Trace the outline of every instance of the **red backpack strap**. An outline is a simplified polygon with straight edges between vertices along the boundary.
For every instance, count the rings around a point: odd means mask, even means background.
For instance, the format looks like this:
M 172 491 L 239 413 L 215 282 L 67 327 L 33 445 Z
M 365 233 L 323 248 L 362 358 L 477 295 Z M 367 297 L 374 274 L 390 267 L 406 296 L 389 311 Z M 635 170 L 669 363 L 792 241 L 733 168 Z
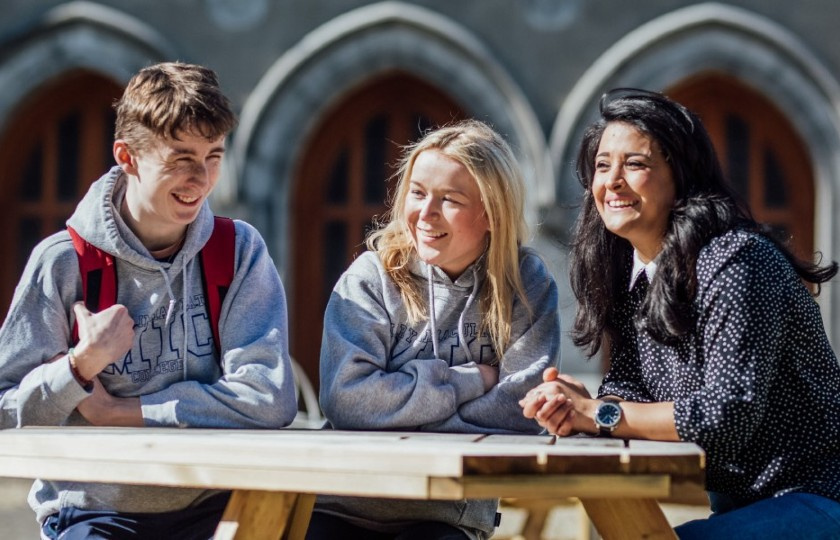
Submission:
M 95 313 L 116 304 L 117 286 L 117 278 L 114 257 L 95 246 L 80 236 L 72 227 L 68 226 L 67 230 L 71 237 L 78 259 L 82 284 L 83 300 L 88 310 Z M 78 342 L 78 327 L 74 322 L 73 333 L 73 339 L 74 343 Z
M 216 347 L 221 356 L 221 344 L 219 326 L 221 307 L 234 275 L 235 243 L 235 226 L 232 219 L 216 216 L 212 235 L 200 252 L 199 257 L 203 278 L 206 305 Z

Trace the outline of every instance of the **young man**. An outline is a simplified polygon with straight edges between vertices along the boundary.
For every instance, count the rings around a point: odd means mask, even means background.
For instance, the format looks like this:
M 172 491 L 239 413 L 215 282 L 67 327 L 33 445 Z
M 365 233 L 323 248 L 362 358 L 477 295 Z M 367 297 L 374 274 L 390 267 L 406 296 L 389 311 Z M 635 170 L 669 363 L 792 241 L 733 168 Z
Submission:
M 79 259 L 67 230 L 48 237 L 33 250 L 0 333 L 0 428 L 40 425 L 155 426 L 222 428 L 278 428 L 290 424 L 297 410 L 287 343 L 287 314 L 283 287 L 261 236 L 247 223 L 235 221 L 234 275 L 222 303 L 218 325 L 221 351 L 216 348 L 204 290 L 204 274 L 198 255 L 214 231 L 214 218 L 206 200 L 217 182 L 226 139 L 236 120 L 212 70 L 194 65 L 167 63 L 145 68 L 132 78 L 117 106 L 116 139 L 112 149 L 118 165 L 93 184 L 67 223 L 80 237 L 115 259 L 117 303 L 95 314 L 85 309 Z M 220 518 L 229 494 L 201 490 L 36 481 L 28 498 L 47 538 L 210 538 Z M 74 345 L 74 321 L 80 338 Z

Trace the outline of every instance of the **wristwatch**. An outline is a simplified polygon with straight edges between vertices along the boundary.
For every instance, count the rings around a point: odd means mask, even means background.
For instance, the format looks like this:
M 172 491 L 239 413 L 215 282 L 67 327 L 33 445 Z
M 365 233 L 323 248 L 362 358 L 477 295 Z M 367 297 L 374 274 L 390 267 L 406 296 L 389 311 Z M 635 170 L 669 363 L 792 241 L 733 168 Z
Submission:
M 619 423 L 622 417 L 622 410 L 617 400 L 611 399 L 605 399 L 597 407 L 594 418 L 596 427 L 600 430 L 600 436 L 609 437 Z

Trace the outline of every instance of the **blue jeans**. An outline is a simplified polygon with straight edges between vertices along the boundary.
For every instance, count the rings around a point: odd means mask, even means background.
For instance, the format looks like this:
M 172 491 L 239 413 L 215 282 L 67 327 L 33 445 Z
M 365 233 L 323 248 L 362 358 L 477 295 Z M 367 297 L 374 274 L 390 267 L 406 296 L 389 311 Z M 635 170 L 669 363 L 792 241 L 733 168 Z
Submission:
M 726 495 L 710 493 L 710 498 L 713 514 L 707 519 L 694 520 L 675 528 L 675 532 L 681 540 L 729 539 L 748 540 L 788 539 L 792 538 L 814 540 L 823 539 L 827 540 L 840 538 L 840 502 L 822 496 L 806 493 L 793 492 L 787 494 L 762 500 L 742 506 Z
M 104 539 L 125 540 L 153 539 L 158 540 L 206 540 L 212 538 L 231 494 L 226 492 L 214 495 L 195 506 L 178 511 L 159 513 L 123 513 L 111 511 L 83 510 L 71 507 L 62 508 L 58 514 L 53 514 L 46 519 L 42 527 L 43 536 L 51 539 L 70 540 Z

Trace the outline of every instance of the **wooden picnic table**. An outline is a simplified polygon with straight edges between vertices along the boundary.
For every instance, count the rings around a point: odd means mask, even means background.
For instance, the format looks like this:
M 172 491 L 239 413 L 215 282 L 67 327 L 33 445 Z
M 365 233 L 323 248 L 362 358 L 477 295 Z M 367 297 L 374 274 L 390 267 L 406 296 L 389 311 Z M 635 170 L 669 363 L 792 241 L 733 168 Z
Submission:
M 579 498 L 600 535 L 605 539 L 676 538 L 655 500 L 671 496 L 673 484 L 702 483 L 705 455 L 695 444 L 584 438 L 396 432 L 358 432 L 319 430 L 220 430 L 153 428 L 36 427 L 0 431 L 0 476 L 61 480 L 229 489 L 234 490 L 215 539 L 303 539 L 316 494 L 448 500 L 467 498 Z

